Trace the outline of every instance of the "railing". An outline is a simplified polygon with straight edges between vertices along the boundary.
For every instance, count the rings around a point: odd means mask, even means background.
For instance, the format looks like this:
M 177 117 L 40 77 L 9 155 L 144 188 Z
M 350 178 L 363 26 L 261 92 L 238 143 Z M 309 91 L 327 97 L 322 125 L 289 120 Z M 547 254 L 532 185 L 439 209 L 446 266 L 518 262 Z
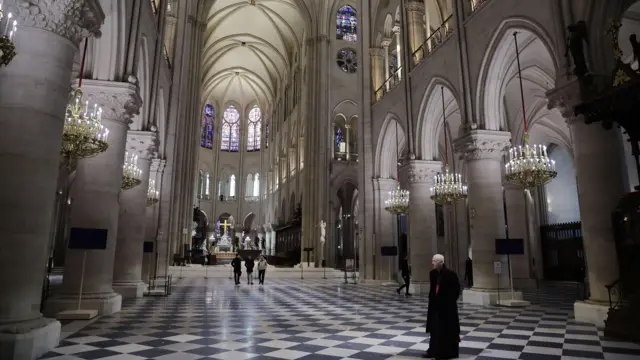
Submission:
M 166 61 L 169 69 L 171 69 L 171 62 L 168 51 L 165 44 L 165 46 L 163 46 L 163 50 L 165 58 Z
M 260 201 L 260 196 L 245 196 L 245 202 L 251 203 L 255 203 Z
M 357 162 L 358 160 L 358 154 L 351 153 L 347 154 L 346 152 L 335 152 L 334 156 L 334 160 L 341 161 L 350 161 Z
M 403 67 L 399 67 L 389 78 L 385 80 L 381 87 L 375 91 L 375 101 L 380 100 L 383 96 L 400 83 L 401 79 L 401 72 L 403 71 Z
M 427 39 L 412 55 L 414 66 L 416 66 L 430 54 L 440 45 L 445 41 L 448 36 L 453 32 L 453 18 L 451 14 L 438 28 L 433 31 L 433 32 Z
M 236 200 L 236 196 L 230 196 L 220 195 L 219 198 L 220 202 L 226 203 L 229 202 L 235 202 Z
M 604 286 L 607 288 L 609 300 L 610 309 L 618 309 L 622 308 L 623 304 L 622 297 L 623 299 L 622 292 L 622 288 L 621 284 L 620 279 L 618 279 L 611 284 Z

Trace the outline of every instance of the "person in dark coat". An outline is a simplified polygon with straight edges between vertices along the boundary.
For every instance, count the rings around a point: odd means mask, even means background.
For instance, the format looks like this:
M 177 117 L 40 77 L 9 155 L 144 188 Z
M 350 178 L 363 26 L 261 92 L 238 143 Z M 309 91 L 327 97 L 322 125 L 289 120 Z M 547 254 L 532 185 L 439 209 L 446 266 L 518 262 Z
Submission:
M 247 273 L 247 284 L 249 284 L 253 285 L 253 271 L 255 264 L 254 260 L 249 255 L 248 258 L 245 262 L 245 266 Z
M 469 288 L 472 288 L 473 284 L 473 273 L 472 260 L 469 256 L 465 263 L 465 276 L 464 280 L 466 280 Z
M 459 280 L 456 273 L 448 269 L 444 264 L 444 257 L 439 254 L 434 256 L 432 261 L 433 269 L 430 273 L 430 289 L 428 310 L 426 328 L 426 332 L 430 334 L 429 348 L 423 357 L 428 358 L 434 358 L 438 360 L 458 358 L 459 353 L 460 329 L 457 302 L 461 289 Z
M 239 254 L 236 254 L 236 257 L 232 260 L 231 264 L 233 268 L 235 284 L 238 285 L 240 284 L 240 279 L 242 267 L 242 259 L 241 259 Z
M 412 295 L 408 292 L 410 291 L 409 285 L 410 287 L 410 268 L 408 262 L 408 256 L 404 256 L 406 257 L 401 261 L 401 265 L 400 267 L 401 273 L 404 283 L 404 284 L 397 289 L 397 293 L 400 294 L 401 290 L 404 288 L 406 288 L 405 296 L 410 296 Z

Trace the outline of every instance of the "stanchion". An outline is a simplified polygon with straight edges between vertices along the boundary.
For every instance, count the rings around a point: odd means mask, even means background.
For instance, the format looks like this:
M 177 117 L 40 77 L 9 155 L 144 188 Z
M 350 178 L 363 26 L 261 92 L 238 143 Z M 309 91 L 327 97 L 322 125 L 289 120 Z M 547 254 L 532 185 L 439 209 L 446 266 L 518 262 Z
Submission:
M 304 273 L 303 269 L 303 265 L 302 260 L 300 264 L 301 272 L 301 278 L 299 279 L 303 280 L 304 279 L 303 274 Z
M 83 257 L 81 269 L 81 274 L 79 290 L 77 308 L 76 310 L 69 310 L 60 312 L 56 316 L 57 319 L 66 320 L 88 320 L 92 319 L 98 315 L 98 310 L 81 310 L 82 300 L 82 295 L 84 282 L 86 262 L 86 249 L 83 252 Z
M 204 279 L 208 279 L 208 265 L 205 260 L 205 274 Z
M 184 264 L 180 266 L 180 268 L 179 279 L 183 279 L 182 273 L 183 271 L 183 267 L 185 266 Z

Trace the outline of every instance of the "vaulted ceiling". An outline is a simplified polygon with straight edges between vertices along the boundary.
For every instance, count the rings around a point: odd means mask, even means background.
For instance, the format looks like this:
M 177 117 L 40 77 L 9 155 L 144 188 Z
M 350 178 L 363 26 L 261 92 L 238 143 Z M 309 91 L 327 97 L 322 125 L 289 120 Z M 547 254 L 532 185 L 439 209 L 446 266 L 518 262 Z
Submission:
M 205 97 L 223 103 L 234 100 L 244 106 L 257 100 L 263 105 L 270 103 L 275 97 L 277 84 L 285 80 L 293 59 L 293 55 L 303 39 L 305 23 L 299 11 L 297 0 L 216 0 L 209 10 L 204 48 L 203 65 L 203 93 Z

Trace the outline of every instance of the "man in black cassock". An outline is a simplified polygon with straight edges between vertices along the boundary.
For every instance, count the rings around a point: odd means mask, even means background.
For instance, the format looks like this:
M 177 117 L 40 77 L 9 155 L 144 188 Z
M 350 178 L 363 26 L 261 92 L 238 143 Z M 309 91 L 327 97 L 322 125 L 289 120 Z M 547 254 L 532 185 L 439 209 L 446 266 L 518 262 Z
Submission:
M 423 358 L 434 358 L 438 360 L 451 359 L 457 358 L 459 354 L 460 330 L 457 302 L 461 289 L 458 277 L 456 273 L 448 269 L 444 264 L 444 257 L 439 254 L 434 256 L 432 261 L 433 269 L 430 273 L 430 289 L 428 309 L 426 328 L 426 332 L 430 334 L 430 339 L 429 348 Z

